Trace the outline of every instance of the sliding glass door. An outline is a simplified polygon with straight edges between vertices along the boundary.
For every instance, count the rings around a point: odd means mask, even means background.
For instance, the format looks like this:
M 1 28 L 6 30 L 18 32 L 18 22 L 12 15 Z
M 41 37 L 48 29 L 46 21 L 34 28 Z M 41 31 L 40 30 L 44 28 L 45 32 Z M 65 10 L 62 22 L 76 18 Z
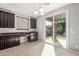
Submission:
M 46 34 L 46 42 L 51 43 L 58 47 L 61 47 L 66 48 L 66 13 L 59 13 L 61 14 L 57 14 L 51 17 L 46 18 L 45 22 Z
M 54 16 L 54 25 L 55 23 L 54 28 L 55 32 L 54 30 L 55 33 L 54 36 L 55 37 L 54 41 L 56 42 L 57 46 L 63 47 L 66 48 L 66 14 L 64 13 L 60 13 L 62 14 L 58 14 Z
M 53 30 L 53 17 L 48 17 L 45 21 L 46 33 L 46 42 L 50 43 L 54 42 L 52 41 L 53 37 L 52 35 L 53 31 L 52 28 Z

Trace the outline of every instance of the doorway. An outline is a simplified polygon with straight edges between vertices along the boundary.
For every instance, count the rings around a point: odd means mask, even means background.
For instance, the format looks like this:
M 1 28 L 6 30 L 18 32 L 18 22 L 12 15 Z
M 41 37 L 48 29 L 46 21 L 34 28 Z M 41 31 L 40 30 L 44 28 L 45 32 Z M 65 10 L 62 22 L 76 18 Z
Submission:
M 59 47 L 65 48 L 68 49 L 69 47 L 69 10 L 56 14 L 52 15 L 54 16 L 49 17 L 48 16 L 45 20 L 45 42 L 51 43 L 56 46 Z

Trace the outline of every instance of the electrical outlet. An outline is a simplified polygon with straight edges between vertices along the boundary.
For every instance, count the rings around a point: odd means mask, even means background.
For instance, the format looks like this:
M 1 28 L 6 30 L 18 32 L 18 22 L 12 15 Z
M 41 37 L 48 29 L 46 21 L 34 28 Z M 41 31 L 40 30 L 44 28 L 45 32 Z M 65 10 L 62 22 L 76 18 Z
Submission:
M 78 45 L 76 45 L 76 48 L 78 48 Z

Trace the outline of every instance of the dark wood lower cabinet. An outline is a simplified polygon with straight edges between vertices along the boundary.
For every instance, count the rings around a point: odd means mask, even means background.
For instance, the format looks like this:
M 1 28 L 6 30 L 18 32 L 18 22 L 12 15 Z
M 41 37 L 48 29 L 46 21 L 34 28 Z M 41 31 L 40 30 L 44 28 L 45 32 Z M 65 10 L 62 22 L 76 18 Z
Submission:
M 28 41 L 28 42 L 32 42 L 38 40 L 38 32 L 31 32 L 30 34 L 29 32 Z
M 8 48 L 15 46 L 20 45 L 20 40 L 19 35 L 2 35 L 4 36 L 0 36 L 0 50 Z
M 29 32 L 29 33 L 23 32 L 23 33 L 2 33 L 2 34 L 0 33 L 0 50 L 2 50 L 2 49 L 6 49 L 6 48 L 14 47 L 14 46 L 20 45 L 20 37 L 26 37 L 26 34 L 28 37 L 27 37 L 29 42 L 35 41 L 38 40 L 38 32 Z M 28 34 L 28 35 L 27 34 Z
M 21 45 L 20 44 L 20 39 L 19 35 L 13 35 L 12 40 L 13 38 L 13 46 Z
M 0 50 L 4 48 L 4 41 L 3 36 L 0 36 Z
M 4 47 L 7 48 L 14 46 L 13 45 L 13 40 L 11 35 L 7 36 L 4 36 Z

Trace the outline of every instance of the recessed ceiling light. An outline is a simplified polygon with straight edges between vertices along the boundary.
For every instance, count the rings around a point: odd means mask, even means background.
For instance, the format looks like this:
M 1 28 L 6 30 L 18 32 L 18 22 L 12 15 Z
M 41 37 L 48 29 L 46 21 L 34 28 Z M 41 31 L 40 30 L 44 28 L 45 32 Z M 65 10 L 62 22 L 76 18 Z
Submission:
M 43 11 L 42 13 L 41 11 L 40 15 L 44 15 Z
M 36 9 L 36 11 L 34 11 L 34 14 L 38 14 L 39 13 Z

